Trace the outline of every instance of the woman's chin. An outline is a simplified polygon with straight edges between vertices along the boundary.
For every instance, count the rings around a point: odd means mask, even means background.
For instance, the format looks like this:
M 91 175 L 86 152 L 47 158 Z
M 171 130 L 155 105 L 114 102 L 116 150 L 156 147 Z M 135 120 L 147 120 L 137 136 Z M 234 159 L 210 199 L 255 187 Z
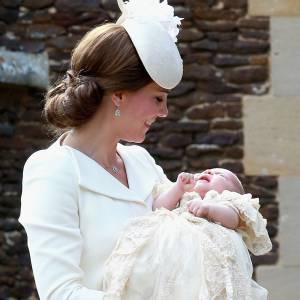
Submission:
M 132 137 L 134 136 L 127 137 L 125 137 L 121 140 L 125 140 L 126 142 L 133 143 L 143 143 L 145 140 L 145 135 L 141 136 Z

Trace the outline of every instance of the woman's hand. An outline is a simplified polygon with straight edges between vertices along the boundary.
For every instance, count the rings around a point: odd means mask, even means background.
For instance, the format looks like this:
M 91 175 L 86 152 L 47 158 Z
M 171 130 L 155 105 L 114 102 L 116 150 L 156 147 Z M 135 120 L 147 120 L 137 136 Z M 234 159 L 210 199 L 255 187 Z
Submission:
M 196 198 L 198 199 L 194 199 L 187 202 L 188 211 L 198 217 L 200 217 L 207 218 L 209 215 L 209 207 L 210 207 L 209 203 L 206 202 L 201 199 L 202 198 Z

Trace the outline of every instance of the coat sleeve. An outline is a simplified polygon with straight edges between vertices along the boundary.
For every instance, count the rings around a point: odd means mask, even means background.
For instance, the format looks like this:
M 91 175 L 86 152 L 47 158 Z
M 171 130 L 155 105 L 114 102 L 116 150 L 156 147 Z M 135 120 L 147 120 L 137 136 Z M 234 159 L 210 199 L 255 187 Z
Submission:
M 23 226 L 27 234 L 28 245 L 36 287 L 41 300 L 98 300 L 105 299 L 105 293 L 101 291 L 88 289 L 82 285 L 83 272 L 80 266 L 80 262 L 82 250 L 82 238 L 79 226 L 79 217 L 77 199 L 78 192 L 77 175 L 71 162 L 71 158 L 67 150 L 63 151 L 50 151 L 49 149 L 36 152 L 28 159 L 24 167 L 23 174 L 22 192 L 21 201 L 21 210 L 19 221 Z

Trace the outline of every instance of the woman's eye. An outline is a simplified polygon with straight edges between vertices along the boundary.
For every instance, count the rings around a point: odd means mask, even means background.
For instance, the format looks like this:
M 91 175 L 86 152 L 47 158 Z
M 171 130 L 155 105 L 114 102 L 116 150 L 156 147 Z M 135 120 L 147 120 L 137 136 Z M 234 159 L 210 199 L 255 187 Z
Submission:
M 158 102 L 163 102 L 163 98 L 159 97 L 155 97 Z

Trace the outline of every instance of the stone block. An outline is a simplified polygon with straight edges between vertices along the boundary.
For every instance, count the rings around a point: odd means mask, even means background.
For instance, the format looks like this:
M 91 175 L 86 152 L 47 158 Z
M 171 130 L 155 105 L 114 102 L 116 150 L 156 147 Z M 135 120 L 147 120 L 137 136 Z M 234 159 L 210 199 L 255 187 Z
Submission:
M 206 35 L 210 40 L 221 41 L 236 40 L 238 37 L 238 33 L 236 32 L 207 32 Z
M 263 82 L 267 80 L 268 78 L 268 68 L 267 68 L 263 66 L 248 66 L 246 67 L 238 67 L 228 71 L 226 74 L 226 77 L 229 82 L 240 84 L 247 84 L 258 82 Z
M 200 119 L 200 120 L 204 119 L 208 119 L 219 118 L 224 117 L 224 109 L 223 105 L 218 103 L 208 104 L 204 103 L 199 105 L 193 106 L 187 110 L 186 114 L 188 118 L 193 119 Z
M 273 188 L 277 189 L 278 185 L 278 181 L 276 176 L 258 176 L 254 178 L 254 183 L 258 185 L 266 188 L 273 189 Z
M 298 266 L 300 270 L 300 235 L 296 233 L 300 225 L 300 220 L 299 216 L 300 206 L 299 196 L 300 192 L 300 177 L 294 177 L 280 176 L 279 181 L 278 198 L 280 205 L 280 218 L 279 222 L 280 233 L 279 237 L 280 247 L 280 254 L 281 264 L 286 267 Z
M 244 152 L 242 147 L 234 146 L 235 147 L 230 147 L 226 148 L 225 153 L 225 157 L 238 159 L 242 159 L 244 155 Z
M 300 277 L 300 268 L 296 267 L 292 267 L 284 268 L 280 266 L 259 266 L 256 270 L 256 274 L 257 282 L 268 290 L 269 294 L 268 299 L 272 300 L 293 299 L 300 299 L 299 279 Z
M 187 55 L 184 59 L 184 64 L 198 63 L 201 64 L 210 64 L 212 61 L 213 54 L 208 52 L 197 52 L 195 53 L 191 53 Z
M 228 117 L 233 118 L 241 118 L 242 116 L 242 108 L 240 104 L 227 104 L 225 107 Z M 234 127 L 233 129 L 235 129 Z
M 99 10 L 99 0 L 77 0 L 73 1 L 65 0 L 58 0 L 56 1 L 55 2 L 55 6 L 58 10 L 65 11 L 74 11 L 79 12 L 86 11 Z
M 206 32 L 207 31 L 228 32 L 231 32 L 235 30 L 237 27 L 237 25 L 235 21 L 229 21 L 219 20 L 217 21 L 196 21 L 196 24 L 199 29 Z
M 232 21 L 236 20 L 242 16 L 243 15 L 243 11 L 239 10 L 220 10 L 208 8 L 206 8 L 199 6 L 194 9 L 194 17 L 197 19 L 210 21 L 227 20 Z
M 197 63 L 193 63 L 191 64 L 185 65 L 183 77 L 183 79 L 188 80 L 213 80 L 220 75 L 217 74 L 222 72 L 216 70 L 215 68 L 210 65 L 198 65 Z
M 269 55 L 267 54 L 263 55 L 255 55 L 251 56 L 249 60 L 251 65 L 269 65 Z
M 148 149 L 147 149 L 155 158 L 162 159 L 178 159 L 180 162 L 183 156 L 183 150 L 181 149 L 176 149 L 165 147 L 157 147 L 156 145 L 153 147 L 148 147 Z
M 34 25 L 30 25 L 27 30 L 27 37 L 31 39 L 45 39 L 57 36 L 62 34 L 65 33 L 65 29 L 63 27 L 49 24 L 32 24 Z
M 195 139 L 197 143 L 202 144 L 216 145 L 223 146 L 230 146 L 236 144 L 241 144 L 241 140 L 239 134 L 239 132 L 233 131 L 219 130 L 221 131 L 211 132 L 206 134 L 202 133 L 196 135 Z
M 171 133 L 162 139 L 162 144 L 169 147 L 178 148 L 184 147 L 192 143 L 192 136 L 188 134 Z
M 171 92 L 169 95 L 169 97 L 176 97 L 181 96 L 187 94 L 192 91 L 196 89 L 196 85 L 195 82 L 191 81 L 181 81 Z
M 18 17 L 18 9 L 6 8 L 2 6 L 0 6 L 0 20 L 5 22 L 6 23 L 11 24 L 17 21 Z
M 24 0 L 22 4 L 24 6 L 27 8 L 32 9 L 41 9 L 53 5 L 54 1 L 55 0 L 41 0 L 37 1 L 33 0 Z
M 222 54 L 217 54 L 214 59 L 214 63 L 216 66 L 225 67 L 231 67 L 235 66 L 248 65 L 249 63 L 249 56 L 244 55 L 240 55 Z
M 173 122 L 165 126 L 166 133 L 167 132 L 177 132 L 182 133 L 197 132 L 195 133 L 203 132 L 207 132 L 209 128 L 209 122 L 200 120 L 201 121 L 195 121 L 183 120 L 185 121 L 174 122 L 176 123 Z
M 192 48 L 195 50 L 201 50 L 216 51 L 218 47 L 218 46 L 217 42 L 208 40 L 209 39 L 203 39 L 202 41 L 196 42 L 191 43 Z
M 219 167 L 218 157 L 211 157 L 203 158 L 205 157 L 201 157 L 198 159 L 190 159 L 188 162 L 188 167 L 191 168 L 199 170 L 203 170 L 213 168 Z
M 184 29 L 180 31 L 178 38 L 181 42 L 191 42 L 199 40 L 204 36 L 203 32 L 200 31 L 195 28 L 190 28 L 188 29 Z
M 177 171 L 181 170 L 182 166 L 182 162 L 178 160 L 157 160 L 157 162 L 166 172 L 171 171 Z
M 223 151 L 224 150 L 220 147 L 216 145 L 211 145 L 201 144 L 203 145 L 195 144 L 191 144 L 186 148 L 186 152 L 187 156 L 192 157 L 197 157 L 205 155 L 221 155 L 221 154 Z
M 22 2 L 22 0 L 2 0 L 1 2 L 4 7 L 12 8 L 16 8 L 19 7 Z
M 8 83 L 12 84 L 29 86 L 45 89 L 49 86 L 49 66 L 48 57 L 46 53 L 36 54 L 17 52 L 8 51 L 3 48 L 0 48 L 0 81 L 3 83 Z
M 245 29 L 241 28 L 240 31 L 240 36 L 245 39 L 250 39 L 267 40 L 265 41 L 269 40 L 269 38 L 270 36 L 268 31 L 262 30 Z
M 217 79 L 213 81 L 199 81 L 198 86 L 199 90 L 206 93 L 217 94 L 224 96 L 224 94 L 228 94 L 237 93 L 241 92 L 241 88 L 239 86 L 228 83 L 223 80 L 218 78 L 219 79 Z
M 224 8 L 246 8 L 247 6 L 247 0 L 223 0 L 224 6 Z
M 251 17 L 247 16 L 246 18 L 241 19 L 238 21 L 238 25 L 239 29 L 243 28 L 252 29 L 269 30 L 269 26 L 270 22 L 269 18 L 265 17 Z
M 220 53 L 235 54 L 260 54 L 267 53 L 270 47 L 269 42 L 261 40 L 239 40 L 235 41 L 230 41 L 220 42 L 218 45 L 218 50 Z
M 272 42 L 271 57 L 271 62 L 272 66 L 271 70 L 272 92 L 273 96 L 300 96 L 300 91 L 299 79 L 300 75 L 300 58 L 299 54 L 300 50 L 300 40 L 297 38 L 293 38 L 295 34 L 300 32 L 300 18 L 276 17 L 271 19 L 271 38 Z M 299 7 L 300 9 L 300 2 Z
M 241 162 L 237 160 L 231 160 L 227 159 L 219 162 L 219 167 L 227 169 L 235 173 L 235 174 L 239 174 L 244 172 L 244 168 L 242 162 Z
M 245 154 L 244 161 L 246 174 L 251 175 L 277 175 L 300 176 L 300 143 L 299 139 L 300 125 L 299 121 L 300 109 L 300 102 L 299 98 L 293 97 L 280 98 L 274 97 L 254 97 L 248 96 L 243 99 L 244 130 L 245 144 Z
M 263 0 L 265 1 L 257 0 L 249 0 L 248 5 L 248 11 L 249 15 L 258 16 L 300 16 L 300 2 L 297 0 Z
M 214 119 L 211 123 L 211 129 L 222 129 L 235 130 L 242 129 L 242 122 L 238 120 L 228 119 Z

